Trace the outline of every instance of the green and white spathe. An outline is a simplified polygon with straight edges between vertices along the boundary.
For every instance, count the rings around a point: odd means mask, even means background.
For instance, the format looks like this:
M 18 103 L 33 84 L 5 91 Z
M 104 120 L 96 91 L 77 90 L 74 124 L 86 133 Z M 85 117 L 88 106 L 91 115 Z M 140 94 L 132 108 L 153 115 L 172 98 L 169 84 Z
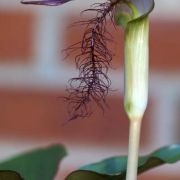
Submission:
M 125 78 L 124 85 L 125 83 L 124 98 L 124 102 L 125 110 L 130 120 L 142 118 L 147 105 L 148 95 L 148 61 L 149 57 L 148 48 L 149 50 L 148 44 L 149 45 L 148 39 L 149 30 L 148 15 L 152 10 L 154 6 L 154 0 L 125 0 L 121 1 L 115 9 L 115 18 L 116 24 L 122 26 L 125 31 L 125 56 L 124 54 L 125 60 L 124 64 L 125 66 Z

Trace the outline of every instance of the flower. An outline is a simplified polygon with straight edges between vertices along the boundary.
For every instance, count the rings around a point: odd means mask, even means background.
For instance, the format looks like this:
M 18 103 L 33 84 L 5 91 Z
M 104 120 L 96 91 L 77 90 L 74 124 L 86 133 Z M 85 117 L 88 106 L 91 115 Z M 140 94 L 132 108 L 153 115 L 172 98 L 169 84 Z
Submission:
M 154 6 L 154 0 L 124 0 L 119 3 L 116 7 L 115 12 L 115 18 L 116 24 L 122 26 L 125 30 L 125 76 L 124 102 L 125 110 L 130 120 L 134 120 L 141 119 L 143 115 L 147 105 L 148 97 L 148 65 L 149 61 L 148 44 L 149 46 L 148 38 L 149 30 L 148 15 L 152 10 Z
M 122 0 L 124 1 L 120 1 L 120 3 L 116 6 L 115 11 L 115 18 L 116 24 L 121 26 L 125 28 L 126 28 L 126 25 L 132 21 L 143 17 L 146 16 L 153 10 L 154 6 L 154 0 Z
M 70 1 L 73 1 L 71 0 L 35 0 L 31 1 L 27 0 L 22 0 L 21 3 L 24 4 L 30 4 L 41 5 L 54 6 L 61 5 Z

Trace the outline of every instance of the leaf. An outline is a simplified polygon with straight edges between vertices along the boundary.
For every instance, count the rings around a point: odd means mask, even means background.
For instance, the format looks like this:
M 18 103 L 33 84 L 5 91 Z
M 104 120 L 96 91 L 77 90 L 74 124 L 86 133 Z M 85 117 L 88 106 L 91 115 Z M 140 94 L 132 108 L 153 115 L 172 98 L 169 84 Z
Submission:
M 21 176 L 17 173 L 13 171 L 9 171 L 5 170 L 4 171 L 0 171 L 0 180 L 23 180 Z
M 59 161 L 61 161 L 66 154 L 65 148 L 63 146 L 59 145 L 54 145 L 47 148 L 34 150 L 15 157 L 4 162 L 0 163 L 0 170 L 10 170 L 18 172 L 22 177 L 23 179 L 28 180 L 53 180 L 54 177 L 57 171 L 59 165 Z
M 128 156 L 119 156 L 115 157 L 112 157 L 99 162 L 82 167 L 80 170 L 72 172 L 66 179 L 67 180 L 85 180 L 83 179 L 90 180 L 95 180 L 93 179 L 100 180 L 124 180 L 126 175 L 127 157 Z M 155 151 L 148 155 L 139 157 L 138 166 L 138 174 L 142 173 L 152 168 L 168 163 L 174 163 L 180 160 L 180 144 L 176 144 L 168 146 L 159 149 Z

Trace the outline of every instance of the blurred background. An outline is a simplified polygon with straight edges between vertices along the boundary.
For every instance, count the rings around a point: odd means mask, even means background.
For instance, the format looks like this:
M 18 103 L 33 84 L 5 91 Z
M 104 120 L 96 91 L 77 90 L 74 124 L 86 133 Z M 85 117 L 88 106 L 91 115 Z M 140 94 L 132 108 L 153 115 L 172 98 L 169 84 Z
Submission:
M 97 161 L 107 157 L 122 154 L 127 154 L 128 144 L 128 121 L 123 109 L 123 32 L 120 28 L 115 30 L 110 24 L 109 29 L 114 37 L 114 43 L 109 46 L 114 50 L 115 55 L 112 62 L 113 68 L 109 74 L 111 78 L 113 91 L 109 94 L 108 99 L 109 109 L 105 110 L 104 114 L 96 108 L 94 114 L 90 117 L 86 119 L 79 119 L 64 125 L 67 118 L 66 105 L 61 97 L 66 95 L 65 89 L 68 84 L 68 80 L 72 77 L 77 76 L 78 72 L 75 68 L 73 56 L 65 59 L 62 50 L 68 46 L 80 40 L 82 36 L 83 28 L 69 26 L 74 22 L 83 18 L 90 18 L 90 14 L 81 17 L 79 13 L 97 1 L 93 0 L 76 0 L 59 7 L 51 7 L 29 6 L 23 5 L 17 0 L 1 0 L 0 3 L 0 159 L 2 160 L 13 155 L 38 147 L 42 147 L 53 144 L 58 143 L 64 144 L 68 150 L 68 155 L 63 161 L 57 174 L 55 180 L 62 180 L 68 173 L 82 165 Z M 150 79 L 149 102 L 143 123 L 142 131 L 141 146 L 140 150 L 142 154 L 148 153 L 159 147 L 174 143 L 180 143 L 180 28 L 180 4 L 178 0 L 157 0 L 155 8 L 150 18 Z M 160 180 L 180 180 L 180 162 L 172 166 L 166 165 L 139 176 L 139 180 L 147 180 L 151 179 Z

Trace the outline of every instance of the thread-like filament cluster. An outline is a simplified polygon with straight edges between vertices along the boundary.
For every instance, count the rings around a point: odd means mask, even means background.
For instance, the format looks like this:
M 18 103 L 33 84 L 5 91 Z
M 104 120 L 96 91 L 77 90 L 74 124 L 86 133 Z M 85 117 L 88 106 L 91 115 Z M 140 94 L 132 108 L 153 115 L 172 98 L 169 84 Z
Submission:
M 70 53 L 80 49 L 80 53 L 75 56 L 75 61 L 76 65 L 79 70 L 79 76 L 69 80 L 68 96 L 65 98 L 68 102 L 68 106 L 69 120 L 75 119 L 79 117 L 86 117 L 91 115 L 92 111 L 91 106 L 91 102 L 95 102 L 103 111 L 106 104 L 106 100 L 105 100 L 110 88 L 111 82 L 107 74 L 109 68 L 111 64 L 112 58 L 112 54 L 108 47 L 108 42 L 112 40 L 111 34 L 107 31 L 106 25 L 107 17 L 113 22 L 113 9 L 116 4 L 120 2 L 120 0 L 116 0 L 116 2 L 112 2 L 110 1 L 103 3 L 94 4 L 92 9 L 84 10 L 89 11 L 96 12 L 96 16 L 92 19 L 85 21 L 78 22 L 85 27 L 85 31 L 82 40 L 66 49 L 67 52 Z

